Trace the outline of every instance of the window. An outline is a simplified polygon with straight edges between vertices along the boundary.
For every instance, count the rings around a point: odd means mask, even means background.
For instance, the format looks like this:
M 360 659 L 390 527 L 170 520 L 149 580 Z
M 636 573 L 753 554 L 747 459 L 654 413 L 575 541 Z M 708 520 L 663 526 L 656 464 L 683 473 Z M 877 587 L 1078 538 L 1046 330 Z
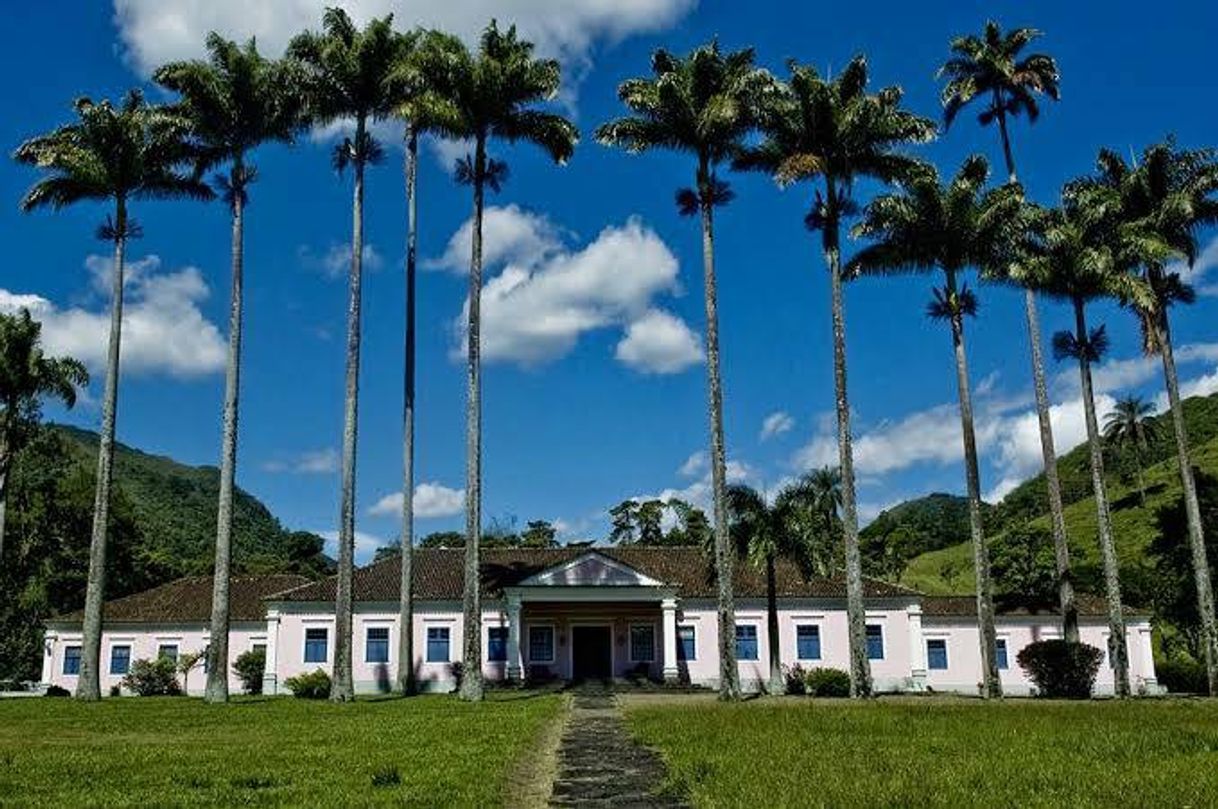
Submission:
M 265 656 L 267 649 L 267 645 L 264 643 L 255 643 L 251 645 L 251 651 L 256 652 L 254 653 L 261 652 L 265 658 Z
M 505 662 L 507 658 L 508 627 L 488 627 L 487 646 L 487 660 L 490 662 Z
M 66 646 L 64 650 L 63 671 L 63 675 L 78 675 L 80 671 L 81 655 L 81 646 Z
M 110 670 L 110 675 L 124 675 L 128 673 L 130 665 L 131 646 L 127 645 L 116 645 L 111 647 Z
M 758 660 L 758 649 L 757 626 L 748 624 L 736 624 L 736 651 L 738 660 Z
M 305 634 L 304 663 L 325 663 L 328 658 L 328 628 L 306 628 Z
M 389 627 L 368 627 L 366 631 L 366 663 L 389 663 Z
M 176 664 L 178 659 L 178 648 L 177 644 L 167 643 L 158 645 L 157 659 L 167 659 Z
M 1008 659 L 1007 644 L 1005 639 L 999 638 L 996 642 L 996 654 L 997 666 L 999 670 L 1007 670 L 1009 666 Z
M 450 662 L 450 627 L 427 627 L 427 639 L 426 662 Z
M 866 626 L 866 642 L 868 659 L 873 660 L 884 660 L 883 629 L 881 625 L 875 624 L 870 624 Z
M 821 656 L 821 647 L 819 625 L 796 625 L 797 659 L 802 660 L 819 660 Z
M 948 667 L 947 648 L 947 643 L 946 639 L 927 639 L 927 665 L 930 670 L 946 670 Z
M 554 661 L 554 628 L 550 626 L 529 626 L 529 658 L 531 662 L 537 662 L 546 663 Z
M 650 624 L 634 625 L 630 627 L 630 659 L 634 662 L 650 662 L 654 661 L 655 639 L 655 626 Z
M 678 660 L 691 661 L 696 659 L 696 631 L 694 626 L 681 626 L 677 628 L 678 652 Z

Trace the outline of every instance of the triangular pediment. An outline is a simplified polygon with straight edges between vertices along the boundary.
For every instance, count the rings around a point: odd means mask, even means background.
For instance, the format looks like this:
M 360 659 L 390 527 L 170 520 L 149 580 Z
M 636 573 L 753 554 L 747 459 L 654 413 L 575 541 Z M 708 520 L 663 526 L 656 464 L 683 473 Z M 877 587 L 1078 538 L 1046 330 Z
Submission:
M 663 583 L 647 576 L 630 566 L 596 552 L 589 552 L 572 560 L 542 571 L 521 582 L 520 586 L 538 586 L 577 587 L 598 586 L 621 587 L 663 587 Z

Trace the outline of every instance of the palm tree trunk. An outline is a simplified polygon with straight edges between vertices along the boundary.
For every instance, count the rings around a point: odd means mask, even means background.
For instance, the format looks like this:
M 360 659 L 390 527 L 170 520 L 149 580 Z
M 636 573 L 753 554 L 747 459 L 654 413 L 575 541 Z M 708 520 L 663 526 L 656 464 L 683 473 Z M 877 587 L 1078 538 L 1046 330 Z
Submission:
M 470 701 L 480 701 L 483 697 L 481 662 L 480 536 L 481 532 L 481 392 L 480 363 L 480 305 L 482 265 L 482 229 L 484 194 L 484 177 L 486 168 L 485 137 L 480 135 L 476 140 L 474 174 L 474 201 L 469 288 L 467 343 L 468 367 L 467 432 L 466 532 L 463 615 L 463 657 L 460 691 L 461 698 Z
M 1030 289 L 1025 289 L 1025 313 L 1031 350 L 1032 369 L 1041 448 L 1051 517 L 1063 634 L 1065 640 L 1076 644 L 1079 640 L 1078 615 L 1069 558 L 1069 549 L 1050 413 L 1051 404 L 1048 396 L 1041 345 L 1040 326 L 1035 292 Z M 1009 183 L 1018 182 L 1007 126 L 1006 116 L 999 96 L 999 126 Z
M 6 523 L 7 499 L 7 485 L 11 462 L 10 442 L 5 428 L 4 433 L 0 435 L 0 571 L 3 571 L 3 552 Z
M 782 694 L 784 690 L 784 685 L 781 667 L 781 646 L 780 642 L 776 587 L 776 565 L 774 553 L 769 553 L 766 558 L 767 614 L 767 644 L 769 655 L 769 682 L 768 689 L 771 694 Z
M 1127 646 L 1118 568 L 1106 491 L 1103 477 L 1104 471 L 1102 447 L 1095 409 L 1089 354 L 1088 335 L 1083 300 L 1076 298 L 1073 303 L 1076 323 L 1076 337 L 1082 394 L 1089 445 L 1093 487 L 1097 512 L 1098 539 L 1101 553 L 1109 618 L 1109 657 L 1114 673 L 1114 687 L 1117 697 L 1128 697 L 1130 693 Z
M 204 697 L 207 702 L 220 703 L 228 701 L 228 651 L 231 553 L 234 485 L 237 447 L 243 292 L 243 223 L 244 185 L 234 182 L 232 188 L 231 279 L 228 358 L 226 371 L 219 498 L 214 570 L 210 640 L 207 649 L 207 678 Z M 238 157 L 233 168 L 233 176 L 236 181 L 245 174 L 242 160 Z
M 413 695 L 416 689 L 414 668 L 413 631 L 413 578 L 412 573 L 413 551 L 414 431 L 415 385 L 415 301 L 417 245 L 416 197 L 418 136 L 413 125 L 407 125 L 405 176 L 407 204 L 407 245 L 405 291 L 405 342 L 403 432 L 403 494 L 402 531 L 400 541 L 400 588 L 398 666 L 398 685 L 404 694 Z
M 352 657 L 355 500 L 356 455 L 358 431 L 358 405 L 361 332 L 363 219 L 366 121 L 361 117 L 357 122 L 355 141 L 352 254 L 349 282 L 348 322 L 345 370 L 344 423 L 341 456 L 341 483 L 336 600 L 335 656 L 331 701 L 344 702 L 354 699 Z
M 1174 358 L 1169 322 L 1165 311 L 1161 317 L 1153 318 L 1159 333 L 1155 336 L 1160 349 L 1177 447 L 1178 462 L 1184 494 L 1184 499 L 1201 627 L 1201 638 L 1207 669 L 1208 694 L 1218 697 L 1218 625 L 1216 621 L 1212 584 L 1195 481 L 1193 474 Z
M 698 181 L 701 204 L 709 407 L 716 566 L 718 597 L 718 631 L 720 666 L 719 699 L 736 701 L 741 696 L 736 650 L 735 614 L 733 592 L 734 553 L 728 533 L 728 517 L 726 501 L 726 478 L 718 331 L 717 298 L 713 240 L 713 203 L 709 189 L 711 181 L 708 162 L 704 156 L 699 164 Z
M 827 183 L 827 191 L 832 217 L 824 232 L 824 247 L 830 275 L 834 352 L 835 405 L 837 419 L 842 498 L 842 526 L 844 535 L 851 690 L 851 697 L 867 697 L 873 693 L 869 660 L 867 656 L 865 613 L 858 528 L 858 523 L 847 380 L 843 287 L 840 263 L 839 230 L 836 189 L 832 183 Z
M 107 359 L 107 371 L 102 402 L 97 475 L 82 634 L 82 650 L 80 670 L 75 696 L 80 700 L 100 701 L 100 655 L 107 541 L 111 491 L 119 371 L 124 283 L 124 263 L 127 222 L 126 201 L 120 197 L 116 203 L 111 312 Z
M 970 530 L 973 545 L 982 672 L 982 697 L 987 698 L 1001 698 L 1002 690 L 996 655 L 996 634 L 988 547 L 982 525 L 979 471 L 962 314 L 956 305 L 957 293 L 954 272 L 949 270 L 947 274 L 948 298 L 954 308 L 950 318 L 957 377 L 965 461 Z

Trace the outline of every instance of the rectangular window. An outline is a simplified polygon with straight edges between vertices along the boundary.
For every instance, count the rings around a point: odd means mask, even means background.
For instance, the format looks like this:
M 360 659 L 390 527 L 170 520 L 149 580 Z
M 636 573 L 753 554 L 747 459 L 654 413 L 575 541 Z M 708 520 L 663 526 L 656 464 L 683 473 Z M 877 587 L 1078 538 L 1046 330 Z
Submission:
M 507 658 L 507 651 L 508 631 L 508 627 L 488 627 L 487 648 L 487 660 L 490 662 L 506 662 Z
M 873 660 L 884 660 L 883 629 L 881 625 L 873 624 L 866 625 L 866 638 L 868 659 Z
M 534 662 L 546 663 L 554 661 L 554 628 L 550 626 L 530 626 L 529 631 L 529 661 Z
M 67 646 L 64 648 L 63 671 L 63 675 L 78 675 L 80 671 L 81 655 L 81 646 Z
M 927 665 L 930 670 L 946 670 L 948 667 L 947 648 L 947 643 L 946 639 L 927 639 Z
M 131 647 L 128 645 L 116 645 L 111 647 L 110 670 L 110 675 L 125 675 L 129 672 L 130 663 Z
M 1008 659 L 1007 645 L 1006 640 L 1001 638 L 996 640 L 996 656 L 997 666 L 999 670 L 1007 670 L 1009 666 Z
M 758 660 L 758 639 L 756 626 L 747 624 L 736 624 L 736 643 L 737 659 L 742 660 Z
M 694 626 L 681 626 L 677 628 L 678 652 L 678 660 L 692 661 L 696 659 L 696 630 Z
M 655 626 L 650 624 L 630 626 L 630 659 L 634 662 L 650 662 L 654 661 L 655 641 Z
M 821 656 L 821 641 L 818 625 L 798 625 L 796 629 L 797 651 L 797 660 L 819 660 Z
M 267 645 L 264 643 L 255 643 L 251 645 L 251 651 L 256 652 L 254 653 L 261 652 L 265 656 L 267 649 Z
M 323 663 L 328 661 L 328 628 L 306 628 L 305 634 L 304 663 Z
M 157 659 L 167 659 L 176 664 L 178 659 L 178 648 L 177 644 L 171 644 L 167 643 L 158 645 Z
M 427 627 L 427 638 L 426 661 L 431 663 L 444 662 L 450 662 L 450 627 Z
M 368 627 L 366 631 L 366 663 L 389 663 L 389 627 Z

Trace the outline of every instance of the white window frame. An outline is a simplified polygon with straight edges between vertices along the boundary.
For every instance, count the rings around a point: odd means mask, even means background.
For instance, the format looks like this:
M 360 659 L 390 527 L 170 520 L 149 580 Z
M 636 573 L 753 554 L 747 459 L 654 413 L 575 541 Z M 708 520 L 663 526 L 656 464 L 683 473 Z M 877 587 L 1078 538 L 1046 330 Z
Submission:
M 868 659 L 872 661 L 882 661 L 887 660 L 887 633 L 883 622 L 874 620 L 869 623 L 865 623 L 865 643 L 869 643 L 869 639 L 866 636 L 866 630 L 873 626 L 877 627 L 879 631 L 881 655 L 877 658 L 872 658 L 868 653 Z
M 929 636 L 925 637 L 926 666 L 928 671 L 944 671 L 950 669 L 951 661 L 948 639 L 948 635 L 944 634 L 945 635 Z M 932 667 L 930 660 L 930 642 L 942 642 L 944 654 L 944 666 L 940 668 Z
M 757 622 L 750 620 L 736 620 L 734 627 L 734 631 L 737 656 L 738 660 L 742 662 L 757 662 L 761 660 L 761 638 L 762 634 L 760 626 Z M 751 627 L 754 631 L 754 635 L 753 640 L 756 647 L 756 656 L 751 658 L 744 658 L 739 655 L 739 629 L 742 627 Z
M 526 642 L 528 654 L 528 662 L 532 664 L 554 664 L 556 661 L 557 649 L 557 630 L 554 623 L 543 622 L 528 624 L 528 630 L 526 636 Z M 551 634 L 550 655 L 548 659 L 535 658 L 532 656 L 533 650 L 532 637 L 533 629 L 549 628 Z
M 508 647 L 510 644 L 510 627 L 505 624 L 499 624 L 491 623 L 484 626 L 484 655 L 486 663 L 494 665 L 505 665 L 509 662 Z M 492 630 L 497 630 L 505 633 L 504 642 L 504 658 L 501 660 L 492 660 L 490 657 L 490 638 Z
M 330 653 L 332 647 L 330 625 L 311 626 L 305 625 L 302 638 L 301 657 L 302 663 L 309 664 L 320 664 L 330 662 Z M 319 661 L 311 661 L 307 660 L 306 653 L 309 641 L 308 632 L 314 630 L 321 630 L 325 632 L 325 657 Z
M 677 661 L 683 662 L 698 661 L 698 629 L 697 625 L 687 622 L 677 624 L 675 637 L 677 652 Z M 680 652 L 682 640 L 681 635 L 682 630 L 690 630 L 693 634 L 693 657 L 682 657 Z
M 364 663 L 372 665 L 385 665 L 393 662 L 392 625 L 388 622 L 366 622 L 364 625 Z M 382 629 L 386 630 L 386 660 L 382 661 L 372 661 L 368 660 L 369 637 L 369 632 L 374 629 Z
M 794 624 L 795 646 L 796 661 L 819 661 L 824 659 L 824 634 L 820 623 L 812 621 L 798 621 Z M 812 658 L 802 657 L 799 652 L 799 630 L 805 627 L 816 629 L 819 652 L 819 656 Z
M 628 648 L 628 660 L 632 663 L 654 663 L 656 655 L 656 643 L 658 635 L 655 623 L 649 622 L 634 622 L 629 625 L 627 642 Z M 633 635 L 635 628 L 646 629 L 650 629 L 651 633 L 651 655 L 648 659 L 634 658 Z
M 453 631 L 451 623 L 434 623 L 426 626 L 425 625 L 423 654 L 424 662 L 433 665 L 440 665 L 453 662 Z M 447 642 L 448 648 L 446 660 L 430 660 L 430 641 L 429 634 L 432 629 L 443 630 L 447 633 Z

